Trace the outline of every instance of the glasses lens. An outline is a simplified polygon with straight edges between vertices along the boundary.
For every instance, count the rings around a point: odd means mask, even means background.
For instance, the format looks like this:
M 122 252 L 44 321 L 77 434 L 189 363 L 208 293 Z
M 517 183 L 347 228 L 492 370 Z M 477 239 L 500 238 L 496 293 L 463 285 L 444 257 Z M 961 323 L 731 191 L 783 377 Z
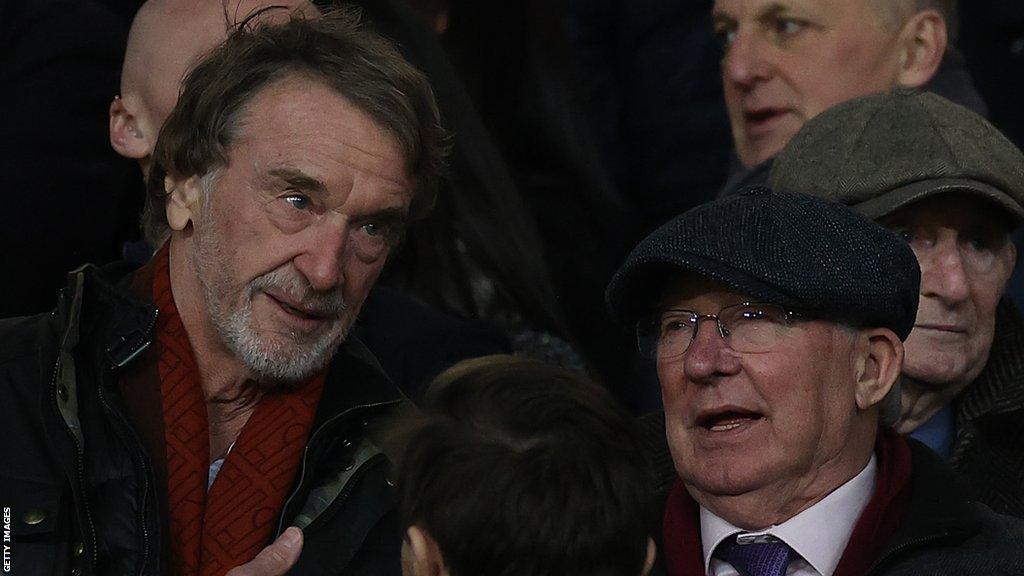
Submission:
M 639 350 L 642 356 L 652 359 L 676 357 L 683 354 L 691 341 L 693 332 L 694 314 L 690 312 L 680 311 L 664 311 L 638 323 L 637 328 L 637 338 Z
M 739 352 L 761 352 L 770 350 L 778 340 L 782 333 L 786 328 L 786 313 L 784 309 L 778 306 L 767 304 L 745 304 L 726 308 L 722 310 L 719 316 L 724 329 L 728 336 L 729 346 Z

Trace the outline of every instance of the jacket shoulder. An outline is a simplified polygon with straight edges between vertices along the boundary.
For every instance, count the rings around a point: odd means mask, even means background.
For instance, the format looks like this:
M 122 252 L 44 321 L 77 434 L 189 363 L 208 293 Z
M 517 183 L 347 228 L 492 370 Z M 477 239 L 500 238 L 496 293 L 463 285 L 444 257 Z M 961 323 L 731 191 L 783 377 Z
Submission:
M 47 381 L 57 353 L 58 341 L 56 319 L 50 314 L 42 314 L 34 316 L 0 319 L 0 400 L 0 404 L 14 410 L 19 397 L 28 406 L 35 406 L 41 386 Z M 0 408 L 0 413 L 7 413 L 7 409 Z
M 0 364 L 16 361 L 25 357 L 38 355 L 40 349 L 56 340 L 55 313 L 44 313 L 36 315 L 0 319 Z
M 946 541 L 938 541 L 907 554 L 887 568 L 872 574 L 889 576 L 907 576 L 923 574 L 942 576 L 953 576 L 983 574 L 1024 574 L 1024 520 L 996 513 L 983 504 L 975 501 L 972 505 L 981 528 L 965 538 L 963 534 L 949 533 Z

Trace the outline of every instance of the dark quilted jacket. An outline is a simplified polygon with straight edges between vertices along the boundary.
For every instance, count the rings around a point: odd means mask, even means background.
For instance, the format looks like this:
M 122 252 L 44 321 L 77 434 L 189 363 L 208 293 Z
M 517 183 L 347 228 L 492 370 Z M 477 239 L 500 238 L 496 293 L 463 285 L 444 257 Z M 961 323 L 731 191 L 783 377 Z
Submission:
M 0 321 L 0 506 L 10 509 L 10 572 L 22 576 L 66 574 L 158 575 L 166 571 L 154 476 L 138 436 L 125 416 L 117 384 L 119 372 L 147 353 L 157 310 L 105 281 L 94 267 L 73 274 L 55 313 Z M 304 528 L 305 541 L 295 574 L 398 575 L 401 540 L 385 458 L 368 438 L 368 427 L 389 413 L 402 398 L 361 343 L 350 338 L 333 358 L 298 479 L 279 519 L 278 533 L 292 523 Z

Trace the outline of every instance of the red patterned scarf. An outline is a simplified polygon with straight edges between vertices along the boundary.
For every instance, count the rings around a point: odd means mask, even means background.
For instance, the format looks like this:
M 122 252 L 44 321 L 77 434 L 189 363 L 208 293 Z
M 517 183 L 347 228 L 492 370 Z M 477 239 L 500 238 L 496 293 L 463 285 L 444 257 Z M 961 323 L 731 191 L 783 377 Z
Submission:
M 155 339 L 162 400 L 167 472 L 169 523 L 173 573 L 184 576 L 205 576 L 222 575 L 231 568 L 249 561 L 271 540 L 285 499 L 293 484 L 310 431 L 324 383 L 323 374 L 288 391 L 269 393 L 262 397 L 236 440 L 213 485 L 207 493 L 210 456 L 206 402 L 189 339 L 174 304 L 169 275 L 169 250 L 166 244 L 154 257 L 152 292 L 153 302 L 159 310 Z
M 880 547 L 895 533 L 906 509 L 911 471 L 911 456 L 909 447 L 904 439 L 890 429 L 880 434 L 876 447 L 878 466 L 874 494 L 857 521 L 849 542 L 833 576 L 863 576 L 881 551 Z M 699 506 L 689 495 L 681 481 L 677 481 L 667 498 L 663 523 L 663 553 L 668 574 L 672 576 L 705 576 L 699 524 Z

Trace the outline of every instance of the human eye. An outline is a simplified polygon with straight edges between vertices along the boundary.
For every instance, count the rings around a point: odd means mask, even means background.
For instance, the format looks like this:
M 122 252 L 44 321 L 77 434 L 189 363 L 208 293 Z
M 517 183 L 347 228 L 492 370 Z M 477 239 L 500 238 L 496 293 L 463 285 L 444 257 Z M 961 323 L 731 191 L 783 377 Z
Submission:
M 352 239 L 361 259 L 365 261 L 373 261 L 383 256 L 400 241 L 402 227 L 400 223 L 387 217 L 364 220 L 355 224 Z
M 404 227 L 402 221 L 399 219 L 385 217 L 380 219 L 369 220 L 360 224 L 359 229 L 364 236 L 375 241 L 380 241 L 390 246 L 398 244 L 403 234 Z
M 311 209 L 313 203 L 309 196 L 298 192 L 288 192 L 280 198 L 291 207 L 297 210 L 305 211 Z
M 727 51 L 730 46 L 735 43 L 737 32 L 735 25 L 721 24 L 717 24 L 714 28 L 713 34 L 719 46 L 723 51 Z
M 908 243 L 912 243 L 915 236 L 913 230 L 909 229 L 898 229 L 894 231 L 902 240 Z
M 997 239 L 990 235 L 980 234 L 975 234 L 967 237 L 963 243 L 964 247 L 962 251 L 964 262 L 972 270 L 978 272 L 984 272 L 990 270 L 994 265 L 996 261 L 996 255 L 1000 248 L 1000 244 Z
M 928 249 L 934 242 L 934 234 L 930 230 L 916 226 L 898 226 L 889 228 L 916 251 Z
M 375 237 L 383 236 L 385 232 L 385 227 L 375 222 L 371 222 L 369 223 L 363 224 L 362 229 L 368 236 Z
M 782 17 L 784 18 L 778 18 L 775 23 L 775 30 L 778 34 L 787 35 L 791 35 L 801 31 L 806 26 L 805 22 L 795 19 Z
M 968 237 L 966 244 L 970 250 L 977 252 L 992 252 L 995 248 L 993 239 L 983 235 L 977 235 Z
M 316 219 L 320 211 L 315 201 L 309 195 L 294 189 L 287 189 L 276 193 L 265 202 L 264 207 L 272 221 L 279 227 L 287 232 L 294 232 L 302 229 Z
M 688 331 L 692 329 L 692 319 L 690 315 L 677 313 L 668 313 L 662 316 L 660 323 L 661 327 L 660 330 L 661 334 L 666 335 L 672 334 L 684 331 Z
M 768 25 L 771 35 L 779 42 L 784 42 L 795 38 L 808 28 L 809 24 L 806 20 L 780 15 L 769 20 Z

